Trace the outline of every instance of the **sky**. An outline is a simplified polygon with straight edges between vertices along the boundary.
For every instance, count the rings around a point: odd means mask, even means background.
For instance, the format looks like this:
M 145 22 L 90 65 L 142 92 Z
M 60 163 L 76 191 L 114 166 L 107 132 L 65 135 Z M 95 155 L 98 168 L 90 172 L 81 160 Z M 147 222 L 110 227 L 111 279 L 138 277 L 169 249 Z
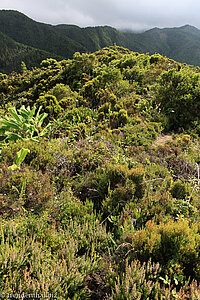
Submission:
M 129 29 L 135 31 L 141 31 L 156 27 L 162 28 L 165 27 L 178 27 L 187 24 L 200 28 L 200 17 L 199 19 L 200 4 L 200 0 L 1 0 L 0 9 L 12 9 L 17 10 L 25 14 L 31 18 L 37 21 L 50 24 L 74 24 L 82 27 L 102 25 L 109 25 L 118 29 Z

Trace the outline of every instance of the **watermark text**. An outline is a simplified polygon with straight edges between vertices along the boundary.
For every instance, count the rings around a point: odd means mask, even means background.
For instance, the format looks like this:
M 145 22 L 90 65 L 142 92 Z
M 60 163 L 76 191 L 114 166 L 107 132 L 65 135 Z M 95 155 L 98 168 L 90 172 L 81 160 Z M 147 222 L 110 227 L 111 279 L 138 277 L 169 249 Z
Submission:
M 56 299 L 57 297 L 57 293 L 50 293 L 46 292 L 42 293 L 36 293 L 38 292 L 28 294 L 28 293 L 10 293 L 6 293 L 0 292 L 0 298 L 15 299 L 46 299 Z

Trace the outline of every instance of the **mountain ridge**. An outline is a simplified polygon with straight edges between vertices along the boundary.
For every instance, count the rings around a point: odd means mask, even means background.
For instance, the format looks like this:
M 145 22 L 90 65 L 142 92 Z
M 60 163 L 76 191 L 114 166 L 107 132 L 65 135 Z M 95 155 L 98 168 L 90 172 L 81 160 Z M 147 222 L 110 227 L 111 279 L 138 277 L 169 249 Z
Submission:
M 0 64 L 0 71 L 7 72 L 14 70 L 19 71 L 20 59 L 22 59 L 26 62 L 29 61 L 28 66 L 36 66 L 41 62 L 41 58 L 49 57 L 60 59 L 65 59 L 72 58 L 75 52 L 93 52 L 107 46 L 111 46 L 115 44 L 136 52 L 143 53 L 151 53 L 149 54 L 159 53 L 177 61 L 194 65 L 200 65 L 200 30 L 197 28 L 188 24 L 179 27 L 165 28 L 153 28 L 141 33 L 126 32 L 122 32 L 110 26 L 80 27 L 76 25 L 61 24 L 53 25 L 35 21 L 24 14 L 14 10 L 0 10 L 0 31 L 4 36 L 0 36 L 1 49 L 5 48 L 4 44 L 10 44 L 5 42 L 5 35 L 13 41 L 13 46 L 10 50 L 14 47 L 14 41 L 17 42 L 19 47 L 24 49 L 24 45 L 30 47 L 35 54 L 39 57 L 31 63 L 31 59 L 27 60 L 24 56 L 14 56 L 14 63 L 5 62 L 2 53 L 0 57 L 3 65 L 8 66 L 2 68 Z M 9 52 L 9 47 L 6 45 L 7 52 Z

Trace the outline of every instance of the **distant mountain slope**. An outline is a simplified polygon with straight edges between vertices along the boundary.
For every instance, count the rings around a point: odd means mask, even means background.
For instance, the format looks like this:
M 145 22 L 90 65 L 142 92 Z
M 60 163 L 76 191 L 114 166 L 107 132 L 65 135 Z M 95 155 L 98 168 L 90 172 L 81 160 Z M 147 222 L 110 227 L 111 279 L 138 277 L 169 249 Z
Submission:
M 77 26 L 69 25 L 57 25 L 56 27 L 61 33 L 78 42 L 89 51 L 95 51 L 103 47 L 115 44 L 128 48 L 128 49 L 142 53 L 148 52 L 152 54 L 156 52 L 167 56 L 178 61 L 196 65 L 200 65 L 200 30 L 192 26 L 188 25 L 178 28 L 167 28 L 163 29 L 155 28 L 139 34 L 133 33 L 120 32 L 113 28 L 108 26 L 98 27 L 93 27 L 81 28 Z
M 133 34 L 125 33 L 129 42 L 130 43 L 126 46 L 132 50 L 136 50 L 136 47 L 139 52 L 148 52 L 151 54 L 157 52 L 161 54 L 165 55 L 175 60 L 182 62 L 196 65 L 200 65 L 200 30 L 190 25 L 186 25 L 178 28 L 165 28 L 163 29 L 155 28 L 140 34 Z
M 57 25 L 55 26 L 41 23 L 34 21 L 18 11 L 6 10 L 0 10 L 0 31 L 4 35 L 0 35 L 0 41 L 1 45 L 0 54 L 0 71 L 10 72 L 10 70 L 15 70 L 22 60 L 26 61 L 28 66 L 33 66 L 38 65 L 39 61 L 47 57 L 66 58 L 71 58 L 75 52 L 92 52 L 104 47 L 114 45 L 114 44 L 125 47 L 133 51 L 144 53 L 149 52 L 150 54 L 159 53 L 180 62 L 196 65 L 200 65 L 200 30 L 192 26 L 187 25 L 177 28 L 163 28 L 165 29 L 154 28 L 143 33 L 138 34 L 130 32 L 121 32 L 109 26 L 102 26 L 81 28 L 74 25 Z M 19 43 L 15 45 L 14 41 Z M 28 46 L 33 48 L 26 48 Z
M 62 57 L 57 55 L 54 55 L 51 53 L 25 45 L 16 42 L 4 34 L 0 32 L 0 72 L 7 73 L 14 71 L 12 70 L 19 71 L 20 71 L 21 67 L 21 62 L 24 61 L 27 67 L 30 68 L 33 66 L 39 66 L 40 62 L 45 59 L 50 57 L 58 59 L 62 59 Z
M 179 28 L 174 28 L 174 30 L 170 29 L 164 29 L 163 32 L 167 34 L 168 40 L 168 44 L 170 48 L 168 52 L 165 53 L 163 48 L 163 54 L 168 55 L 174 59 L 183 62 L 196 65 L 200 65 L 200 30 L 192 26 L 187 25 Z
M 115 43 L 118 45 L 122 46 L 126 46 L 126 44 L 127 44 L 125 35 L 114 28 L 113 28 L 109 26 L 101 26 L 91 27 L 81 28 L 77 26 L 69 25 L 57 25 L 55 28 L 60 32 L 66 36 L 78 42 L 85 48 L 90 51 L 95 51 L 100 49 L 106 46 L 114 45 Z
M 56 54 L 65 57 L 72 57 L 75 51 L 81 51 L 81 52 L 86 50 L 80 44 L 73 40 L 59 33 L 54 27 L 54 26 L 41 23 L 34 21 L 23 14 L 16 11 L 8 10 L 0 10 L 0 31 L 13 39 L 18 42 Z

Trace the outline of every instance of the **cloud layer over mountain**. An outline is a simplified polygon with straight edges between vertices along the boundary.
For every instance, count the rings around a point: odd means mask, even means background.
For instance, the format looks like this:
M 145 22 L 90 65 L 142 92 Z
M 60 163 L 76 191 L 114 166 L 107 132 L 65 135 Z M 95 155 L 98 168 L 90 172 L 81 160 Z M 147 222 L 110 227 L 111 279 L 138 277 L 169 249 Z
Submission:
M 80 26 L 109 25 L 119 28 L 129 28 L 135 30 L 140 30 L 155 27 L 163 27 L 180 26 L 186 24 L 190 24 L 200 28 L 199 9 L 200 11 L 200 2 L 196 0 L 130 0 L 64 0 L 1 0 L 0 9 L 15 9 L 21 11 L 35 20 L 52 24 L 62 24 L 60 23 L 76 24 Z

